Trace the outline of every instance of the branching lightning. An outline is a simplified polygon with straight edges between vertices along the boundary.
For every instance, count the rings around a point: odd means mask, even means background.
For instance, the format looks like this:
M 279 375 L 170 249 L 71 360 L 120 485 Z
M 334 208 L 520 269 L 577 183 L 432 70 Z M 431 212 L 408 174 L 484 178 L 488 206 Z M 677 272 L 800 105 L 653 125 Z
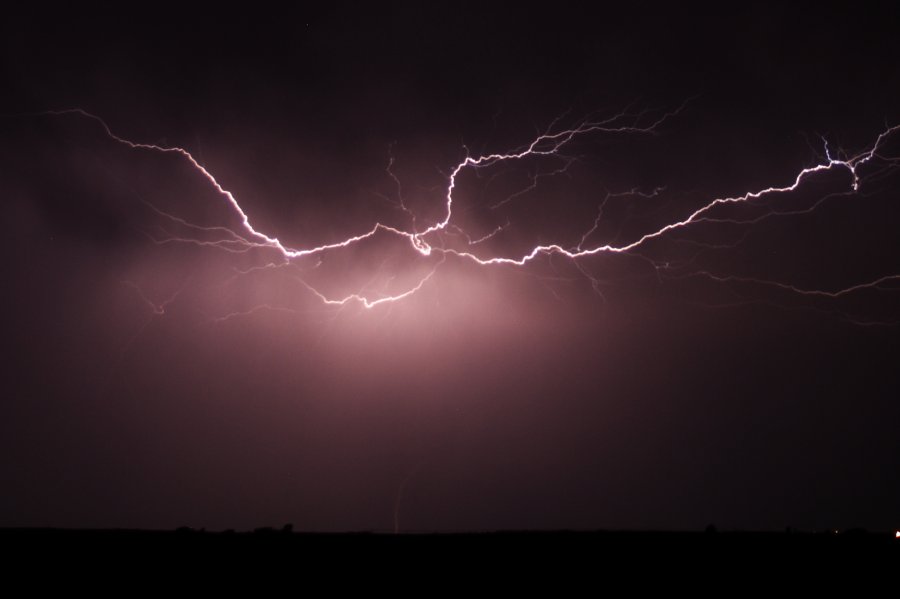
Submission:
M 530 185 L 489 207 L 494 210 L 537 188 L 541 179 L 566 173 L 574 160 L 563 152 L 577 138 L 593 135 L 656 134 L 662 124 L 678 114 L 684 106 L 658 117 L 624 112 L 600 120 L 586 120 L 566 129 L 556 120 L 522 147 L 509 151 L 474 155 L 468 154 L 449 171 L 443 195 L 443 217 L 418 229 L 421 220 L 404 200 L 401 182 L 392 169 L 395 160 L 392 154 L 386 171 L 396 187 L 396 199 L 382 196 L 410 216 L 411 231 L 377 222 L 359 234 L 313 247 L 289 247 L 282 240 L 255 227 L 243 205 L 187 149 L 132 141 L 115 134 L 102 118 L 81 109 L 51 111 L 51 115 L 76 115 L 97 122 L 109 139 L 132 149 L 177 155 L 188 163 L 222 197 L 241 223 L 238 231 L 224 226 L 201 226 L 149 205 L 157 214 L 184 229 L 204 236 L 150 237 L 157 243 L 188 243 L 240 254 L 260 248 L 276 252 L 278 260 L 239 272 L 238 276 L 254 270 L 274 268 L 348 247 L 383 232 L 405 240 L 421 258 L 439 257 L 419 280 L 400 293 L 375 295 L 364 291 L 331 298 L 303 280 L 298 279 L 323 305 L 340 306 L 355 303 L 367 309 L 407 299 L 425 287 L 450 256 L 485 267 L 499 266 L 524 267 L 540 256 L 558 256 L 571 261 L 591 282 L 593 289 L 599 293 L 599 281 L 582 266 L 579 260 L 601 254 L 627 254 L 648 260 L 658 272 L 669 272 L 670 263 L 652 260 L 638 251 L 653 241 L 704 224 L 751 226 L 767 218 L 811 213 L 828 200 L 860 194 L 864 166 L 877 163 L 885 170 L 900 165 L 900 157 L 883 154 L 890 138 L 900 131 L 900 125 L 885 128 L 865 150 L 839 158 L 825 142 L 823 161 L 799 170 L 789 182 L 730 196 L 713 198 L 675 220 L 639 234 L 636 238 L 622 243 L 594 243 L 607 201 L 614 197 L 655 197 L 665 190 L 609 192 L 599 204 L 595 219 L 587 224 L 577 244 L 568 247 L 561 241 L 533 246 L 529 251 L 518 255 L 479 254 L 474 247 L 510 228 L 510 221 L 479 237 L 471 236 L 453 221 L 458 183 L 465 173 L 530 158 L 552 159 L 556 167 L 532 175 Z M 716 208 L 789 194 L 814 177 L 841 170 L 849 176 L 848 189 L 826 195 L 805 209 L 771 210 L 760 215 L 742 218 L 715 215 Z M 900 274 L 889 273 L 870 281 L 861 281 L 840 289 L 809 289 L 786 282 L 697 270 L 686 275 L 673 274 L 671 278 L 702 277 L 719 284 L 752 284 L 779 289 L 796 295 L 834 300 L 862 291 L 900 291 Z M 445 246 L 442 234 L 457 235 L 465 240 L 467 249 Z M 160 305 L 149 301 L 137 286 L 131 284 L 156 315 L 162 313 L 175 296 Z M 696 242 L 703 250 L 717 246 Z

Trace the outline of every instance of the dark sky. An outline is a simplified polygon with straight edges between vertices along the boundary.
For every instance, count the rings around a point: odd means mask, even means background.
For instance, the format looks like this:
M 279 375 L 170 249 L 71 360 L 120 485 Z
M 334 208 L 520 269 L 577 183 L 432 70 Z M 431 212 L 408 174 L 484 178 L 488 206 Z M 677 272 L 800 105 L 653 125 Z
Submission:
M 550 126 L 560 130 L 617 114 L 647 111 L 642 124 L 684 106 L 649 134 L 581 134 L 563 149 L 570 168 L 499 208 L 490 207 L 566 162 L 556 157 L 534 157 L 461 173 L 455 189 L 453 223 L 475 238 L 503 230 L 471 251 L 482 257 L 520 257 L 539 244 L 577 245 L 607 194 L 640 193 L 610 197 L 590 243 L 622 245 L 687 216 L 713 199 L 791 184 L 802 169 L 826 163 L 825 139 L 832 156 L 844 160 L 870 148 L 880 133 L 900 122 L 900 11 L 891 5 L 755 4 L 751 6 L 655 5 L 507 8 L 456 2 L 306 10 L 265 7 L 201 11 L 159 4 L 143 13 L 85 8 L 5 14 L 0 21 L 0 194 L 3 204 L 3 376 L 0 398 L 0 526 L 249 528 L 293 522 L 296 530 L 678 529 L 893 528 L 900 503 L 900 279 L 833 297 L 785 289 L 833 292 L 900 274 L 900 132 L 885 139 L 853 192 L 847 168 L 809 175 L 797 190 L 711 211 L 716 221 L 683 227 L 628 252 L 581 258 L 543 255 L 522 267 L 479 264 L 453 255 L 421 257 L 404 238 L 387 233 L 280 267 L 243 271 L 283 260 L 271 247 L 234 252 L 193 242 L 243 228 L 232 207 L 182 155 L 126 148 L 88 117 L 45 113 L 77 107 L 102 118 L 115 134 L 132 141 L 187 149 L 242 204 L 254 227 L 294 248 L 314 247 L 366 232 L 377 222 L 410 231 L 410 215 L 397 207 L 398 186 L 420 229 L 443 219 L 449 173 L 466 157 L 518 149 Z M 368 310 L 353 302 L 341 308 L 323 304 L 306 285 L 331 298 L 404 292 L 437 267 L 418 293 Z M 464 248 L 464 237 L 450 229 L 428 239 L 443 248 Z

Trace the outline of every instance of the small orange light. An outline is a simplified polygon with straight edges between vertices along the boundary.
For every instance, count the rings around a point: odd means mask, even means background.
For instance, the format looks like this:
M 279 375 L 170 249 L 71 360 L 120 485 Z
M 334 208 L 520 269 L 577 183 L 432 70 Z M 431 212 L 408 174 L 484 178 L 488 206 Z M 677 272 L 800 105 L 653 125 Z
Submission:
M 896 538 L 900 539 L 900 531 L 896 531 L 895 534 L 895 538 Z

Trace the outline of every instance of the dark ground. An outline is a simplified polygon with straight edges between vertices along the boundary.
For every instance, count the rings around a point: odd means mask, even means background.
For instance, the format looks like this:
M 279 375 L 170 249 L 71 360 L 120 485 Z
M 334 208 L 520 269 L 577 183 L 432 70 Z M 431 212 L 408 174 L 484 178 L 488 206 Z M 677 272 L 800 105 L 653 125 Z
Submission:
M 757 589 L 767 593 L 797 592 L 807 596 L 816 589 L 831 593 L 842 587 L 869 596 L 885 590 L 885 575 L 895 570 L 900 554 L 900 541 L 887 534 L 861 531 L 829 532 L 694 532 L 564 531 L 439 534 L 291 533 L 273 529 L 243 532 L 111 530 L 17 529 L 0 529 L 0 549 L 6 557 L 0 571 L 16 575 L 8 580 L 31 579 L 69 590 L 80 585 L 116 589 L 201 589 L 205 592 L 220 586 L 232 592 L 248 585 L 255 592 L 281 588 L 317 590 L 319 580 L 331 588 L 391 589 L 435 592 L 456 589 L 483 592 L 498 585 L 505 593 L 519 587 L 540 595 L 540 589 L 553 589 L 552 593 L 634 591 L 661 588 L 720 595 Z
M 900 542 L 893 534 L 861 530 L 804 532 L 791 530 L 780 532 L 716 531 L 542 531 L 393 534 L 368 532 L 324 533 L 302 533 L 266 527 L 250 531 L 209 531 L 184 528 L 173 531 L 110 529 L 83 530 L 40 528 L 9 528 L 0 530 L 0 544 L 4 547 L 38 548 L 52 546 L 55 550 L 66 551 L 79 547 L 90 547 L 102 552 L 114 547 L 138 550 L 152 548 L 172 550 L 184 549 L 205 550 L 227 549 L 232 550 L 267 549 L 281 552 L 302 553 L 349 549 L 415 551 L 426 548 L 439 550 L 464 549 L 472 555 L 499 550 L 515 553 L 584 550 L 586 554 L 616 552 L 632 556 L 675 551 L 742 553 L 746 551 L 801 556 L 805 553 L 837 554 L 844 551 L 871 551 L 889 555 L 900 555 Z

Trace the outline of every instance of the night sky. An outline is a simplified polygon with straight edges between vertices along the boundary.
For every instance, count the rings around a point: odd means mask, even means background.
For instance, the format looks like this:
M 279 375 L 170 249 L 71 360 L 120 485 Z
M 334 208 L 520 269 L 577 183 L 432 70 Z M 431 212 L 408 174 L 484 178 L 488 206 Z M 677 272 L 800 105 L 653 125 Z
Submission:
M 275 6 L 193 12 L 181 4 L 103 11 L 86 8 L 5 14 L 0 21 L 0 165 L 3 364 L 0 385 L 0 526 L 248 529 L 293 523 L 295 530 L 454 531 L 513 529 L 757 529 L 894 529 L 900 522 L 900 130 L 878 137 L 900 123 L 900 11 L 893 5 L 752 4 L 711 7 L 689 4 L 523 8 L 455 2 L 300 9 Z M 479 263 L 498 258 L 520 259 L 537 246 L 620 248 L 685 218 L 712 201 L 794 184 L 801 171 L 830 163 L 846 161 L 803 176 L 795 189 L 713 207 L 699 219 L 628 249 L 572 258 L 559 251 L 540 252 L 523 266 Z M 584 131 L 550 153 L 461 169 L 454 179 L 452 218 L 443 227 L 450 176 L 467 157 L 520 152 L 540 137 L 608 121 L 631 131 Z M 183 148 L 237 201 L 255 230 L 291 249 L 316 248 L 389 226 L 355 243 L 293 259 L 249 232 L 226 197 L 183 155 L 117 143 L 100 122 L 71 108 L 100 117 L 114 136 L 136 143 Z M 410 237 L 433 227 L 425 257 Z

